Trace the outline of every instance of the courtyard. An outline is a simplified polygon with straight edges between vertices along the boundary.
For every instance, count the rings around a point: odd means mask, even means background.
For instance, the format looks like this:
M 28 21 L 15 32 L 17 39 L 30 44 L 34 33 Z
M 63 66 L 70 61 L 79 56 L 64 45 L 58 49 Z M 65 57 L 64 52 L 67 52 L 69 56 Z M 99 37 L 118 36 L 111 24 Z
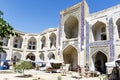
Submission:
M 38 71 L 31 69 L 33 70 L 26 70 L 25 73 L 26 74 L 32 75 L 33 76 L 28 78 L 18 77 L 19 76 L 23 74 L 19 73 L 16 73 L 12 70 L 3 70 L 5 71 L 1 70 L 0 73 L 0 80 L 58 80 L 58 77 L 61 77 L 61 80 L 100 80 L 100 78 L 98 77 L 89 77 L 85 78 L 85 77 L 79 79 L 73 78 L 71 74 L 67 74 L 66 76 L 61 76 L 61 73 L 47 73 L 43 71 Z

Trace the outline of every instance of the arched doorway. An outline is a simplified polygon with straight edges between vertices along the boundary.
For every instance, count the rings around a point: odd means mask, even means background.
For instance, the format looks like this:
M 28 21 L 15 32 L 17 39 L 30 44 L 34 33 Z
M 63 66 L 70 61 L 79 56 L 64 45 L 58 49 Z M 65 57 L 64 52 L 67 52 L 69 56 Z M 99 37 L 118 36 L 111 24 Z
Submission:
M 44 54 L 42 53 L 39 55 L 40 59 L 44 61 Z
M 15 52 L 14 54 L 13 52 L 11 59 L 16 62 L 17 60 L 18 62 L 21 58 L 21 54 L 19 52 Z
M 0 54 L 0 58 L 1 60 L 5 60 L 7 56 L 7 55 L 6 51 L 3 50 Z
M 34 61 L 35 59 L 35 55 L 33 53 L 29 53 L 26 58 L 27 60 L 28 58 Z
M 99 51 L 96 53 L 95 53 L 92 57 L 94 64 L 95 70 L 101 72 L 102 73 L 106 73 L 106 68 L 105 64 L 107 61 L 107 57 L 103 52 Z
M 76 67 L 78 63 L 78 56 L 76 48 L 74 48 L 74 47 L 70 45 L 69 47 L 68 45 L 68 47 L 64 49 L 63 54 L 64 63 L 66 64 L 70 64 L 70 70 L 75 70 Z
M 49 60 L 53 58 L 54 60 L 55 58 L 55 57 L 54 53 L 50 52 L 48 55 L 48 58 Z
M 120 54 L 119 53 L 118 58 L 120 58 Z

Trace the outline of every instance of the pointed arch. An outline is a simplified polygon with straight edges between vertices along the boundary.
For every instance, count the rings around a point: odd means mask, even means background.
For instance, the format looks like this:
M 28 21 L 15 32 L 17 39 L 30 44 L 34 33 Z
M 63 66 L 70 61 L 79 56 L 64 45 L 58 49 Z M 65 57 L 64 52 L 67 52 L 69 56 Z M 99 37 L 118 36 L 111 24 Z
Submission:
M 7 55 L 6 51 L 2 50 L 4 51 L 0 52 L 0 58 L 1 60 L 5 60 L 7 56 Z
M 79 22 L 77 18 L 75 16 L 71 15 L 72 16 L 69 16 L 67 20 L 66 20 L 64 24 L 64 28 L 65 36 L 67 39 L 76 38 L 78 37 L 78 32 L 79 28 L 78 30 L 79 26 Z
M 27 60 L 28 58 L 34 61 L 35 59 L 35 55 L 33 53 L 29 53 L 26 57 Z
M 118 33 L 120 39 L 120 17 L 116 22 Z
M 17 61 L 21 60 L 22 55 L 18 52 L 14 52 L 11 57 L 12 60 L 16 62 Z
M 20 35 L 19 37 L 15 37 L 13 41 L 13 47 L 16 48 L 21 48 L 22 46 L 23 39 Z
M 40 59 L 44 61 L 45 57 L 43 53 L 42 53 L 39 55 Z
M 50 49 L 52 46 L 56 47 L 56 34 L 55 33 L 51 33 L 50 38 L 49 36 L 50 42 Z
M 55 56 L 53 52 L 51 52 L 47 55 L 49 60 L 53 58 L 54 60 L 55 58 Z
M 92 26 L 92 30 L 93 36 L 95 41 L 106 40 L 107 40 L 106 29 L 106 24 L 100 21 L 98 21 Z
M 75 70 L 76 67 L 78 63 L 78 53 L 76 48 L 71 45 L 67 46 L 63 51 L 63 57 L 65 64 L 70 64 L 70 68 L 71 70 Z
M 46 37 L 44 35 L 41 39 L 41 44 L 42 42 L 41 46 L 41 50 L 42 49 L 46 46 Z
M 92 55 L 93 65 L 94 63 L 95 70 L 101 72 L 102 73 L 106 73 L 106 68 L 105 64 L 107 61 L 107 56 L 105 55 L 106 54 L 100 51 L 98 51 Z
M 8 44 L 9 38 L 4 38 L 0 37 L 0 41 L 2 46 L 8 46 Z
M 120 54 L 119 53 L 118 58 L 120 58 Z
M 30 49 L 35 50 L 37 45 L 37 41 L 35 37 L 31 37 L 28 41 L 28 49 Z

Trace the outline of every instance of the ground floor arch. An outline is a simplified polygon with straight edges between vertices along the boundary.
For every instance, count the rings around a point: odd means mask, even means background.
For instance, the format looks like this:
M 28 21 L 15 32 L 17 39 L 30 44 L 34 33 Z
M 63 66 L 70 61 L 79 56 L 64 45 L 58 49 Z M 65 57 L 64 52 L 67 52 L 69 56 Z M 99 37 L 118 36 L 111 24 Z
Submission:
M 63 54 L 63 59 L 65 64 L 70 64 L 70 70 L 75 70 L 76 67 L 78 63 L 78 54 L 76 48 L 74 48 L 74 47 L 70 45 L 69 47 L 68 45 L 68 47 L 64 49 Z
M 103 52 L 99 51 L 97 52 L 94 54 L 93 54 L 92 58 L 95 70 L 100 72 L 101 73 L 106 73 L 106 68 L 105 64 L 107 61 L 107 57 Z
M 18 52 L 14 52 L 16 53 L 13 53 L 11 58 L 13 61 L 17 61 L 21 60 L 21 56 L 23 56 Z
M 4 51 L 0 52 L 0 58 L 1 60 L 5 60 L 7 56 L 7 55 L 6 51 L 2 50 Z
M 120 58 L 120 54 L 119 53 L 118 58 Z
M 29 53 L 26 57 L 27 60 L 28 58 L 34 61 L 35 61 L 35 55 L 33 53 Z
M 42 52 L 39 56 L 40 59 L 43 60 L 45 59 L 44 54 Z
M 53 58 L 54 60 L 55 58 L 55 56 L 53 52 L 51 52 L 47 55 L 49 60 Z

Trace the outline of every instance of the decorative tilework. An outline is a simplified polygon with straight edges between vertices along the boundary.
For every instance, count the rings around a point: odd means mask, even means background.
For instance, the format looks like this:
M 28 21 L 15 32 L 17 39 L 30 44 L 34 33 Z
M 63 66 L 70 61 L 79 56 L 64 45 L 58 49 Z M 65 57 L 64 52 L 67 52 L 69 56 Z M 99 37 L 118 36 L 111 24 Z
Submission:
M 58 55 L 60 55 L 60 48 L 58 48 Z
M 88 64 L 89 58 L 89 24 L 86 20 L 86 61 Z
M 80 32 L 81 30 L 81 37 L 80 35 L 81 42 L 81 46 L 80 44 L 81 48 L 81 52 L 83 50 L 82 47 L 84 44 L 84 2 L 82 2 L 81 7 L 81 18 L 80 16 L 81 20 L 81 24 L 80 28 L 81 26 Z
M 103 41 L 97 42 L 97 41 L 92 43 L 91 42 L 89 46 L 108 46 L 109 45 L 109 41 Z
M 111 17 L 109 20 L 109 29 L 110 41 L 109 46 L 110 44 L 110 61 L 113 61 L 114 59 L 114 47 L 113 43 L 114 39 L 113 36 L 114 32 L 113 27 L 113 21 Z
M 61 20 L 62 18 L 60 14 L 60 19 L 58 32 L 58 43 L 59 47 L 61 43 L 61 37 L 62 29 Z
M 61 36 L 62 32 L 62 28 L 61 21 L 62 18 L 60 14 L 60 19 L 58 32 L 58 46 L 60 47 L 61 45 L 61 38 L 62 34 Z M 59 48 L 58 49 L 58 55 L 60 55 L 60 48 Z

